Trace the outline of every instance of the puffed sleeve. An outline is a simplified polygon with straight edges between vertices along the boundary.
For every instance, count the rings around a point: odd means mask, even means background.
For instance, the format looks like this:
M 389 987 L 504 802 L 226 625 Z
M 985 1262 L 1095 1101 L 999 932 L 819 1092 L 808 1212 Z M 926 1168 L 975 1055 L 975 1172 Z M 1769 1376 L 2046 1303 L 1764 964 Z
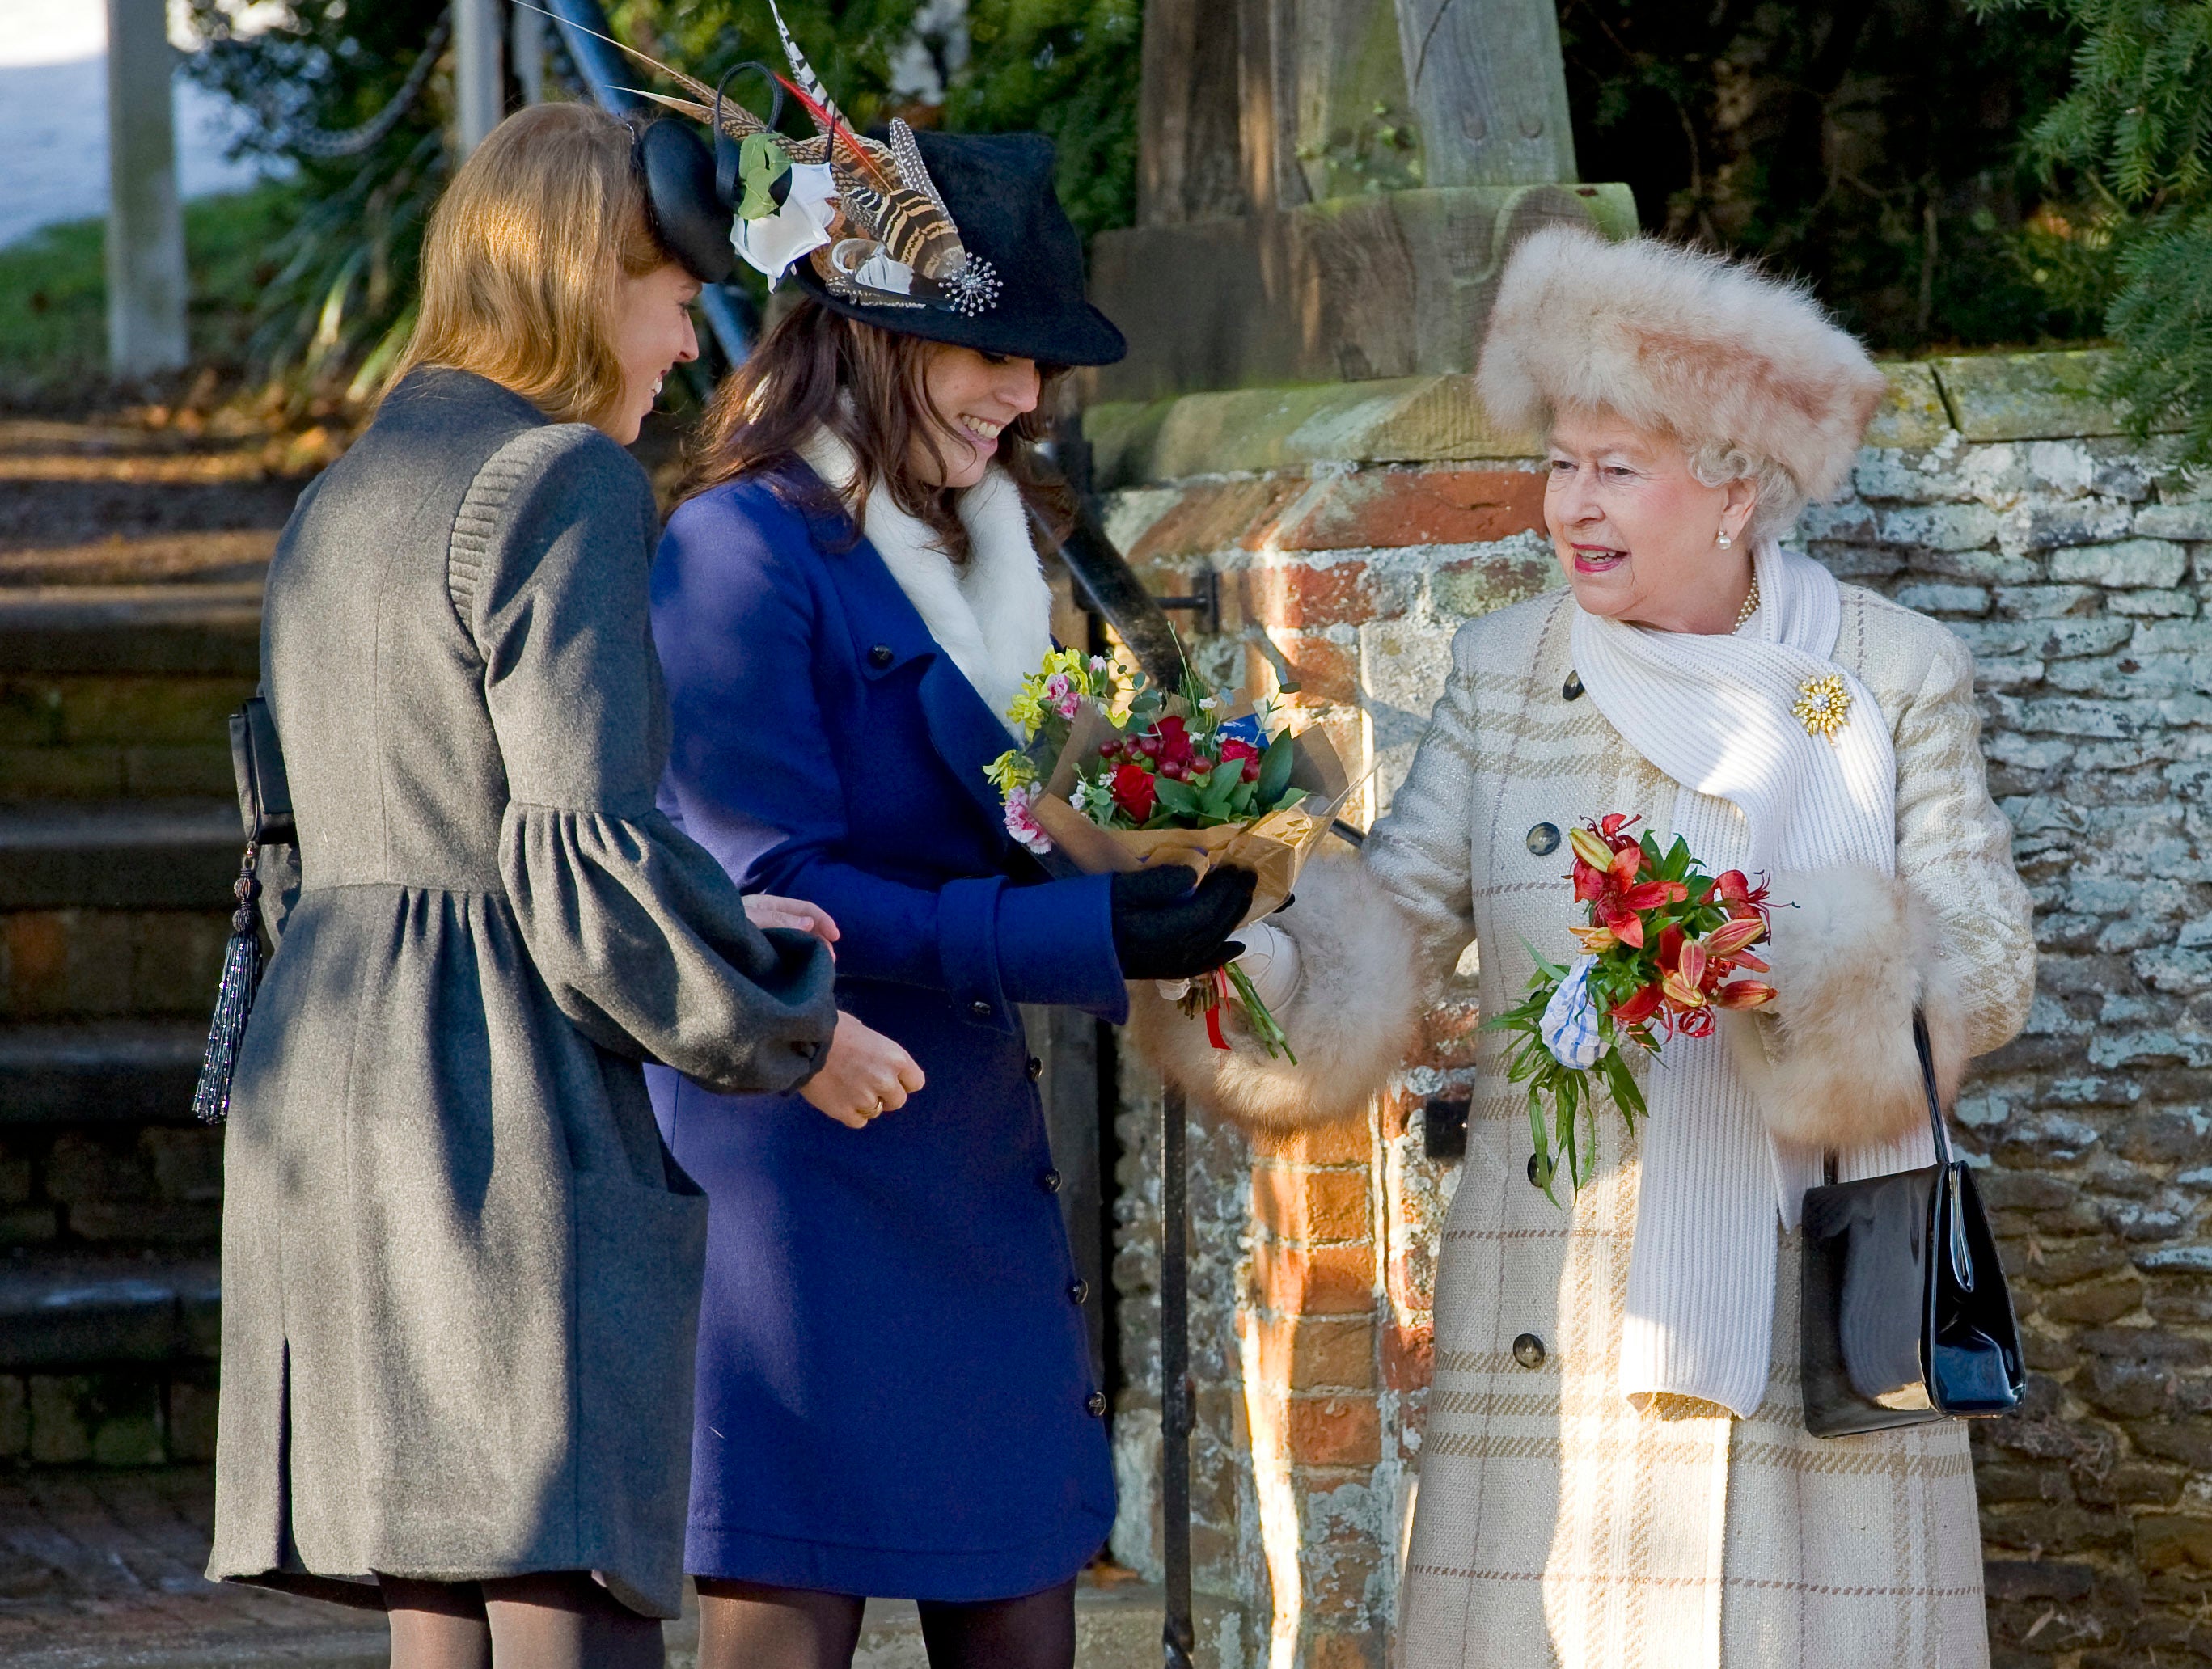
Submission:
M 1374 825 L 1358 859 L 1318 859 L 1299 877 L 1293 904 L 1271 919 L 1297 945 L 1297 991 L 1275 1016 L 1297 1049 L 1296 1063 L 1248 1046 L 1224 1052 L 1149 987 L 1135 993 L 1133 1020 L 1139 1042 L 1169 1079 L 1193 1097 L 1232 1118 L 1273 1129 L 1324 1123 L 1355 1116 L 1411 1053 L 1430 998 L 1473 938 L 1471 816 L 1475 722 L 1469 676 L 1476 652 L 1470 625 L 1455 639 L 1453 671 L 1389 812 Z
M 1121 1020 L 1127 998 L 1112 939 L 1110 877 L 1100 875 L 1018 886 L 995 874 L 926 886 L 853 861 L 852 806 L 866 804 L 865 785 L 842 781 L 817 684 L 822 616 L 793 548 L 810 549 L 802 520 L 722 493 L 691 499 L 671 519 L 653 575 L 653 617 L 678 737 L 665 784 L 685 827 L 747 886 L 810 901 L 828 910 L 839 925 L 838 968 L 847 976 L 945 991 L 963 1020 L 1008 1032 L 1017 1028 L 1016 1004 L 1062 1004 Z
M 584 425 L 535 428 L 510 443 L 481 470 L 458 519 L 450 584 L 457 610 L 483 656 L 485 695 L 507 774 L 509 798 L 500 839 L 500 869 L 526 950 L 562 1013 L 605 1048 L 667 1064 L 718 1091 L 787 1090 L 815 1071 L 836 1024 L 830 956 L 810 935 L 757 931 L 720 866 L 655 809 L 654 789 L 666 750 L 666 717 L 647 618 L 648 567 L 656 512 L 643 470 L 609 439 Z

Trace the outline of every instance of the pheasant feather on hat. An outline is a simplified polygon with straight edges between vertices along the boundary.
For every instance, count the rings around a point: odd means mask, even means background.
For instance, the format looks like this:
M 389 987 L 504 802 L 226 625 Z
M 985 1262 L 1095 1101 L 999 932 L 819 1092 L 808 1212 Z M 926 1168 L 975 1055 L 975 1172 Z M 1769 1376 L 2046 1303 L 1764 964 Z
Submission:
M 804 106 L 817 130 L 813 139 L 793 140 L 690 76 L 657 64 L 693 97 L 648 94 L 656 102 L 709 124 L 738 144 L 773 145 L 788 165 L 787 179 L 758 215 L 740 215 L 732 236 L 739 255 L 776 283 L 795 258 L 806 258 L 826 289 L 848 300 L 880 306 L 944 309 L 972 317 L 991 309 L 1000 286 L 991 264 L 970 254 L 927 167 L 908 124 L 893 118 L 884 141 L 860 135 L 848 124 L 796 43 L 773 0 L 769 6 L 791 73 L 774 79 Z

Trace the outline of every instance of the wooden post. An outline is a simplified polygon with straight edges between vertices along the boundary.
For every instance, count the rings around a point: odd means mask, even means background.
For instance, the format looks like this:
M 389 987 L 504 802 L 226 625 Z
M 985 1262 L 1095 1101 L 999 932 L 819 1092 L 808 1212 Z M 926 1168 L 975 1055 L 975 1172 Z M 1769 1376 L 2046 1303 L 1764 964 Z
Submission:
M 1570 114 L 1556 14 L 1552 0 L 1395 0 L 1407 87 L 1421 133 L 1426 185 L 1434 187 L 1572 183 L 1577 178 Z
M 504 114 L 504 89 L 499 0 L 454 0 L 455 74 L 459 151 L 465 158 L 495 127 Z
M 171 78 L 174 58 L 167 40 L 165 0 L 106 0 L 108 38 L 106 66 L 110 196 L 105 252 L 110 370 L 116 379 L 131 379 L 179 368 L 187 362 L 185 252 L 176 172 Z

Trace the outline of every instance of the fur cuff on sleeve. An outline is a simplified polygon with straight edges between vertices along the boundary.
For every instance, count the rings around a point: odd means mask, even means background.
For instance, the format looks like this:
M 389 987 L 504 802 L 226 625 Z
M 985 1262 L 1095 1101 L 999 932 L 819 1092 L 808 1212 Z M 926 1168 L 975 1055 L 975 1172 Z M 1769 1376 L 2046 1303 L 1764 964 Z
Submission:
M 1939 917 L 1905 882 L 1856 866 L 1777 877 L 1772 886 L 1771 944 L 1757 953 L 1771 965 L 1778 999 L 1766 1010 L 1723 1016 L 1736 1065 L 1761 1102 L 1767 1123 L 1776 1137 L 1801 1145 L 1841 1150 L 1894 1140 L 1926 1123 L 1925 1102 L 1911 1025 L 1916 1004 L 1927 1017 L 1939 1091 L 1946 1106 L 1955 1094 L 1966 1059 L 1963 1023 L 1943 969 Z
M 1186 1017 L 1146 981 L 1132 988 L 1132 1030 L 1140 1047 L 1170 1083 L 1214 1112 L 1250 1126 L 1278 1129 L 1320 1125 L 1360 1115 L 1370 1097 L 1411 1053 L 1423 1005 L 1414 930 L 1386 892 L 1356 860 L 1311 863 L 1299 878 L 1292 907 L 1270 919 L 1298 944 L 1301 983 L 1291 1003 L 1275 1012 L 1300 1063 L 1268 1056 L 1240 1027 L 1233 1005 L 1224 1017 L 1233 1047 L 1229 1053 L 1212 1048 L 1203 1023 Z

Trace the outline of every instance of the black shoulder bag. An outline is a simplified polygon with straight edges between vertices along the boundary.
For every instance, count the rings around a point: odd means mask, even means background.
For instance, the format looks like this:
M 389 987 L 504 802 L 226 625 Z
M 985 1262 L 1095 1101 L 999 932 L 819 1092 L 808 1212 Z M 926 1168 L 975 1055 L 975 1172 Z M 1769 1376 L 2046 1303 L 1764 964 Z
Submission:
M 1938 1163 L 1929 1168 L 1837 1184 L 1833 1155 L 1828 1156 L 1826 1185 L 1807 1191 L 1803 1202 L 1802 1360 L 1805 1424 L 1816 1437 L 1840 1436 L 1957 1417 L 1987 1417 L 2012 1411 L 2022 1398 L 2025 1381 L 2016 1324 L 2003 1272 L 1968 1167 L 1954 1155 L 1938 1099 L 1926 1024 L 1916 1012 L 1912 1027 Z
M 240 876 L 233 887 L 235 907 L 210 1030 L 194 1096 L 194 1112 L 204 1122 L 218 1123 L 227 1117 L 236 1059 L 263 968 L 257 905 L 263 888 L 256 871 L 264 846 L 296 844 L 296 833 L 285 768 L 272 716 L 265 700 L 257 694 L 229 718 L 233 763 L 246 843 Z

